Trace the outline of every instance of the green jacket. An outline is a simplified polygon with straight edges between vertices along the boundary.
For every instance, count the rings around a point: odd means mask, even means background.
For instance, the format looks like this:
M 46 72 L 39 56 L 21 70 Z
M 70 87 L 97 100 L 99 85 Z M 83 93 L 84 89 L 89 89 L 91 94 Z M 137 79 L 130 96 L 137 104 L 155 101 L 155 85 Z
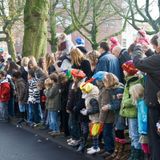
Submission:
M 129 92 L 131 86 L 135 85 L 136 84 L 141 83 L 142 85 L 144 84 L 144 80 L 143 77 L 133 76 L 128 76 L 126 79 L 126 84 L 124 90 L 123 96 L 121 104 L 120 114 L 122 117 L 131 118 L 136 118 L 137 116 L 137 109 L 134 103 L 133 102 L 132 98 Z

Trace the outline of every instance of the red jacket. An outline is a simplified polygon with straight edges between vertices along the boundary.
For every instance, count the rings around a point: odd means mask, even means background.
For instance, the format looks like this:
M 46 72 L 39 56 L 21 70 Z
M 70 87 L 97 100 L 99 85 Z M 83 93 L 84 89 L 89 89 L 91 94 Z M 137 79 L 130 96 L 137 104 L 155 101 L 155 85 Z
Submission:
M 10 97 L 10 85 L 7 79 L 4 79 L 4 80 L 0 82 L 0 102 L 5 102 L 9 101 Z

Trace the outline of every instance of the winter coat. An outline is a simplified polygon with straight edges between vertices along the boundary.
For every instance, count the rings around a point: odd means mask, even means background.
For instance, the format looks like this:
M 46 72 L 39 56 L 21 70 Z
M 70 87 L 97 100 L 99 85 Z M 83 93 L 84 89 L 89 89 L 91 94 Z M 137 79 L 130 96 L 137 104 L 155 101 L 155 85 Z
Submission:
M 98 62 L 95 69 L 95 73 L 97 73 L 99 71 L 104 71 L 109 72 L 115 74 L 120 80 L 120 67 L 119 63 L 118 58 L 114 56 L 114 55 L 109 52 L 106 52 L 104 53 L 99 57 Z
M 144 96 L 147 106 L 149 106 L 154 107 L 159 106 L 156 93 L 160 90 L 160 54 L 154 53 L 150 50 L 147 51 L 146 54 L 148 57 L 142 59 L 141 57 L 142 51 L 138 46 L 137 49 L 136 47 L 133 53 L 134 55 L 133 61 L 136 67 L 141 71 L 147 73 L 145 83 L 145 96 Z
M 92 74 L 91 68 L 90 64 L 88 60 L 83 60 L 80 65 L 80 66 L 74 64 L 72 67 L 73 68 L 82 70 L 85 74 L 86 74 L 87 78 L 91 78 Z
M 129 92 L 131 86 L 132 86 L 139 83 L 143 84 L 143 78 L 141 77 L 139 77 L 135 75 L 133 76 L 129 76 L 126 78 L 126 82 L 123 95 L 122 101 L 121 105 L 120 114 L 122 117 L 131 118 L 136 118 L 137 116 L 137 109 L 134 103 L 133 102 L 132 98 Z
M 46 98 L 46 109 L 48 109 L 48 111 L 59 111 L 60 109 L 60 86 L 58 84 L 54 84 L 51 88 L 44 90 L 44 92 L 46 96 L 47 100 Z
M 81 111 L 84 107 L 85 109 L 85 101 L 86 100 L 82 99 L 82 93 L 80 89 L 81 88 L 77 88 L 76 90 L 71 88 L 69 92 L 67 105 L 66 108 L 66 109 L 70 111 L 71 113 L 76 115 L 76 119 L 82 122 L 82 121 L 84 122 L 88 122 L 88 116 L 84 116 L 81 114 L 80 113 L 80 109 Z
M 39 82 L 43 83 L 44 81 L 47 77 L 41 68 L 37 67 L 35 70 L 35 77 Z
M 121 105 L 122 98 L 120 98 L 116 95 L 121 94 L 123 94 L 124 90 L 124 88 L 123 84 L 120 84 L 114 87 L 115 88 L 110 89 L 109 93 L 111 98 L 110 107 L 110 109 L 114 111 L 115 115 L 115 122 L 114 122 L 117 129 L 123 130 L 125 127 L 125 120 L 123 116 L 122 118 L 119 114 Z
M 109 95 L 109 90 L 104 88 L 100 91 L 99 100 L 100 110 L 100 114 L 99 118 L 100 122 L 109 123 L 114 123 L 115 119 L 115 115 L 113 110 L 109 110 L 106 112 L 107 111 L 102 111 L 102 110 L 101 108 L 105 105 L 110 104 L 111 100 L 110 93 Z
M 0 81 L 0 102 L 8 102 L 10 98 L 10 85 L 7 79 L 4 79 Z
M 140 134 L 147 134 L 148 133 L 148 129 L 147 120 L 148 120 L 147 116 L 148 112 L 148 108 L 144 100 L 145 99 L 140 99 L 137 101 L 138 115 L 138 130 Z
M 40 91 L 37 86 L 38 80 L 34 78 L 28 81 L 29 89 L 29 93 L 28 102 L 31 103 L 40 103 Z
M 89 118 L 93 124 L 94 123 L 99 122 L 99 102 L 98 104 L 99 91 L 97 87 L 95 85 L 93 89 L 90 93 L 86 94 L 84 94 L 83 93 L 82 98 L 85 98 L 85 104 L 87 111 L 87 115 L 89 115 Z
M 18 79 L 15 83 L 17 98 L 18 98 L 18 102 L 24 104 L 22 103 L 27 103 L 28 97 L 28 86 L 26 84 L 24 79 L 23 78 L 19 78 L 21 79 Z
M 19 68 L 21 69 L 20 70 L 22 78 L 26 81 L 24 82 L 28 82 L 28 72 L 23 66 Z

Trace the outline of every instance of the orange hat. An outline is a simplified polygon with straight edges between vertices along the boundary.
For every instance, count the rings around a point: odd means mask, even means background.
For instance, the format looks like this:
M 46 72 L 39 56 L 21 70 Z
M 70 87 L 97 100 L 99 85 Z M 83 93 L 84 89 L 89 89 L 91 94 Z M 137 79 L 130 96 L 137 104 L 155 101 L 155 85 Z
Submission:
M 134 61 L 130 60 L 126 62 L 122 65 L 123 70 L 125 71 L 130 75 L 135 75 L 138 71 L 138 70 L 133 63 L 133 62 Z
M 81 79 L 87 76 L 86 75 L 82 70 L 74 69 L 72 69 L 71 72 L 72 76 L 76 78 L 81 78 Z

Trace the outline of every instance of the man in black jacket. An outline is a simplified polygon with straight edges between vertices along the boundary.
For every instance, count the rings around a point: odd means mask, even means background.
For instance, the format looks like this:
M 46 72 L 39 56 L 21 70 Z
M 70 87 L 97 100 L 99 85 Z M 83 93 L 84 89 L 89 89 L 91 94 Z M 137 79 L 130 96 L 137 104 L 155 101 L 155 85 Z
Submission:
M 146 73 L 145 88 L 145 100 L 148 106 L 149 113 L 148 114 L 148 129 L 149 143 L 151 151 L 151 156 L 152 160 L 159 160 L 160 158 L 160 137 L 157 133 L 157 129 L 156 124 L 159 120 L 160 118 L 160 105 L 158 102 L 157 97 L 157 93 L 160 89 L 160 44 L 158 41 L 158 39 L 160 39 L 156 34 L 151 40 L 152 45 L 156 52 L 157 53 L 153 53 L 148 47 L 148 46 L 137 46 L 134 48 L 133 55 L 133 61 L 136 67 L 141 71 Z M 147 56 L 147 55 L 151 55 L 149 57 L 143 58 L 144 54 Z

